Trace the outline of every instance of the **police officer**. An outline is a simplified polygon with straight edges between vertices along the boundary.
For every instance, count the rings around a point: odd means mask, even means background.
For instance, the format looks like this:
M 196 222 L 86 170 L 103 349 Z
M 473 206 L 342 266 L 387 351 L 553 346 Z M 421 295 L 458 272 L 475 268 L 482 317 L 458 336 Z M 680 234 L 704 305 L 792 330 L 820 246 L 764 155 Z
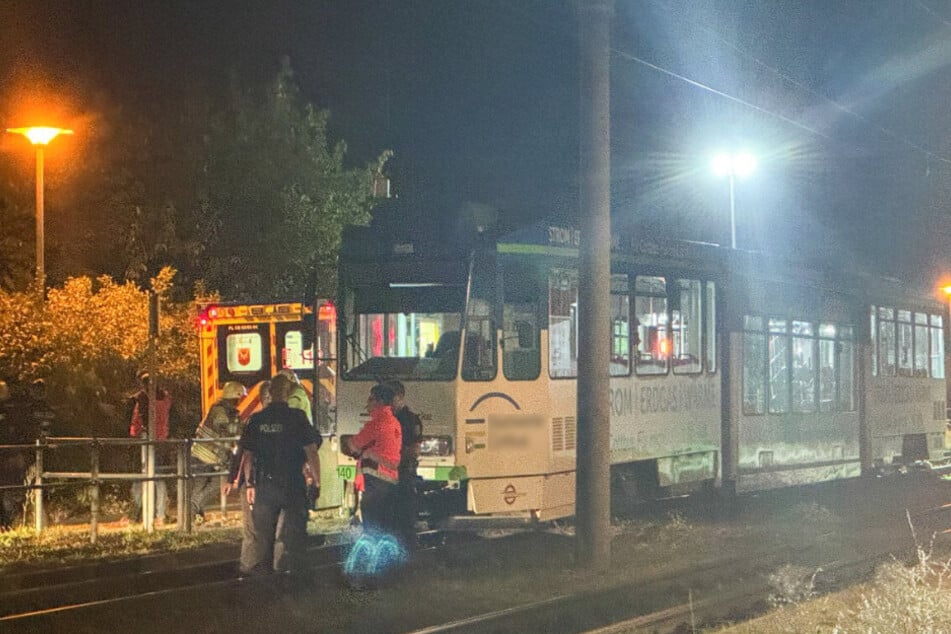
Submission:
M 270 392 L 272 401 L 264 410 L 252 416 L 242 435 L 239 445 L 245 455 L 244 462 L 247 501 L 251 506 L 256 542 L 250 568 L 242 567 L 242 573 L 261 574 L 288 567 L 293 571 L 301 565 L 306 536 L 307 512 L 307 494 L 303 469 L 306 464 L 319 495 L 320 475 L 318 452 L 322 439 L 301 410 L 290 408 L 287 403 L 293 384 L 286 376 L 278 375 L 271 380 Z M 287 561 L 275 561 L 274 549 L 279 517 L 283 511 L 284 516 L 282 524 L 282 537 Z

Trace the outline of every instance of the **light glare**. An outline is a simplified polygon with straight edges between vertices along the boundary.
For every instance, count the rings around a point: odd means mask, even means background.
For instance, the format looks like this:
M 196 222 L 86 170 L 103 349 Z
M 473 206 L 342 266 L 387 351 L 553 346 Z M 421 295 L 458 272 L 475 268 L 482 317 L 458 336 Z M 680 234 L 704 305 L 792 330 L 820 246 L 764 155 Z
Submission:
M 720 153 L 715 156 L 712 162 L 712 168 L 715 174 L 720 177 L 730 175 L 742 178 L 751 174 L 756 169 L 756 159 L 750 152 L 740 152 L 735 154 Z
M 35 127 L 11 128 L 6 130 L 9 132 L 23 135 L 34 145 L 47 145 L 56 137 L 62 134 L 73 134 L 72 130 L 53 127 L 41 126 Z

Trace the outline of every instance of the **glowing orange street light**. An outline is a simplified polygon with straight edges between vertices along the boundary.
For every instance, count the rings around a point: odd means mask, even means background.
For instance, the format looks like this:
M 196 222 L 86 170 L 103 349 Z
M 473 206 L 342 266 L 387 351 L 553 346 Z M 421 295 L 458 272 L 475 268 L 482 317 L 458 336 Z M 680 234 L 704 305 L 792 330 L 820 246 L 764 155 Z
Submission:
M 36 149 L 36 277 L 36 282 L 41 298 L 44 292 L 45 282 L 44 243 L 44 147 L 50 143 L 54 138 L 62 134 L 73 134 L 73 130 L 44 126 L 36 127 L 10 128 L 6 131 L 19 134 L 27 138 Z

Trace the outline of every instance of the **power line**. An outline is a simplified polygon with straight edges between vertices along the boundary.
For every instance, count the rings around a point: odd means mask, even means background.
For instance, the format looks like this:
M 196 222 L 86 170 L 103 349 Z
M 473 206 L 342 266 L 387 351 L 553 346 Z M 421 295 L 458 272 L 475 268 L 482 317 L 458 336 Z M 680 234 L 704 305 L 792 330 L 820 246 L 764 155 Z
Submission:
M 904 144 L 926 155 L 930 158 L 951 165 L 951 160 L 875 122 L 834 100 L 801 83 L 787 74 L 762 61 L 754 55 L 744 50 L 734 43 L 728 40 L 712 29 L 694 21 L 694 25 L 708 33 L 734 51 L 773 73 L 795 87 L 807 93 L 824 101 L 841 112 L 851 116 L 891 138 Z M 920 7 L 933 14 L 933 12 L 920 2 L 916 2 Z M 935 14 L 940 19 L 946 24 L 951 24 Z

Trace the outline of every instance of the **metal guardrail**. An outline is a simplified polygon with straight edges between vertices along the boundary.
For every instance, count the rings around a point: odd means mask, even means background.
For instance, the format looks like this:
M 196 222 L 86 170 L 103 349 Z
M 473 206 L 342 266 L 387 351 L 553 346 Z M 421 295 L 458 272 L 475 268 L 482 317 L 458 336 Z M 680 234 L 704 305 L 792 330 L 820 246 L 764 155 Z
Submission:
M 229 472 L 225 469 L 211 469 L 194 472 L 191 455 L 193 444 L 224 445 L 230 450 L 237 441 L 236 437 L 155 440 L 131 438 L 63 437 L 47 437 L 29 445 L 0 445 L 0 458 L 6 453 L 35 452 L 35 460 L 32 467 L 34 476 L 31 482 L 17 485 L 0 485 L 0 492 L 18 490 L 32 493 L 33 509 L 33 524 L 38 535 L 45 529 L 44 492 L 50 489 L 79 482 L 84 483 L 90 488 L 90 542 L 97 543 L 100 520 L 100 488 L 103 483 L 117 481 L 138 482 L 177 481 L 177 524 L 180 532 L 192 532 L 191 495 L 195 478 L 218 477 L 222 483 Z M 47 471 L 43 466 L 47 452 L 63 448 L 88 446 L 90 468 L 88 472 L 70 471 Z M 100 457 L 105 449 L 138 446 L 142 448 L 142 470 L 135 472 L 103 472 L 100 467 Z M 149 446 L 174 446 L 176 457 L 175 472 L 157 473 L 150 478 L 145 471 L 145 453 Z M 151 533 L 155 528 L 143 511 L 143 526 Z M 227 502 L 226 496 L 220 494 L 221 512 L 225 514 Z

